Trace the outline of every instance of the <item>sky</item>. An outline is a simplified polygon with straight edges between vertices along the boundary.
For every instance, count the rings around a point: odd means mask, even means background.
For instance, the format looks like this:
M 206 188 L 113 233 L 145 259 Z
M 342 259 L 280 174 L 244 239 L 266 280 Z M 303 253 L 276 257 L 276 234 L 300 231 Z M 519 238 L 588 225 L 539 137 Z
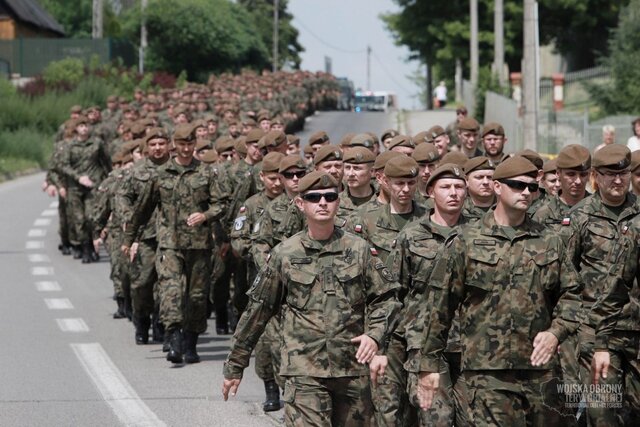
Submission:
M 411 97 L 419 90 L 406 76 L 413 73 L 418 67 L 418 61 L 407 61 L 409 54 L 408 48 L 395 45 L 392 36 L 378 16 L 382 13 L 399 11 L 397 5 L 391 0 L 290 0 L 288 9 L 294 18 L 292 24 L 299 32 L 299 42 L 306 49 L 301 55 L 302 60 L 301 69 L 316 71 L 325 70 L 325 56 L 331 57 L 333 74 L 338 77 L 347 77 L 354 82 L 355 88 L 366 89 L 367 73 L 367 45 L 371 46 L 371 90 L 385 90 L 397 93 L 400 108 L 418 108 L 418 101 Z

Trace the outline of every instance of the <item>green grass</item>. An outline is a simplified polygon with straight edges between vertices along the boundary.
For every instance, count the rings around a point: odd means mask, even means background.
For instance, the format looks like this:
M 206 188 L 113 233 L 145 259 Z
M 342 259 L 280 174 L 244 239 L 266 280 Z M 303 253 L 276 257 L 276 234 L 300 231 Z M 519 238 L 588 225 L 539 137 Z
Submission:
M 31 128 L 23 128 L 15 131 L 7 131 L 0 133 L 0 160 L 2 163 L 2 169 L 15 172 L 21 162 L 15 162 L 18 160 L 22 160 L 31 167 L 34 165 L 42 168 L 46 168 L 53 146 L 51 134 L 41 132 Z
M 0 158 L 0 182 L 4 178 L 26 170 L 35 169 L 39 168 L 38 163 L 30 160 L 18 158 Z

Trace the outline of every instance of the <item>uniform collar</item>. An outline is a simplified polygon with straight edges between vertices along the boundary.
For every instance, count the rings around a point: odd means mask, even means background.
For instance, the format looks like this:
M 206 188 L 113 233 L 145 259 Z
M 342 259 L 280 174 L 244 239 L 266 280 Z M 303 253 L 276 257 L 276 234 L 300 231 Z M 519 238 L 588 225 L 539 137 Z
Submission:
M 496 208 L 492 208 L 487 212 L 485 213 L 481 220 L 480 234 L 488 236 L 499 237 L 510 239 L 501 226 L 496 223 L 494 213 Z M 515 239 L 525 236 L 540 236 L 541 233 L 539 228 L 539 224 L 531 220 L 528 214 L 526 214 L 524 222 L 516 227 L 513 227 L 516 232 Z
M 333 253 L 340 252 L 344 250 L 341 243 L 341 239 L 344 233 L 343 231 L 339 229 L 334 227 L 334 231 L 330 238 L 326 241 L 321 241 L 315 240 L 310 238 L 306 229 L 301 236 L 301 242 L 302 246 L 309 250 L 317 251 L 321 253 Z

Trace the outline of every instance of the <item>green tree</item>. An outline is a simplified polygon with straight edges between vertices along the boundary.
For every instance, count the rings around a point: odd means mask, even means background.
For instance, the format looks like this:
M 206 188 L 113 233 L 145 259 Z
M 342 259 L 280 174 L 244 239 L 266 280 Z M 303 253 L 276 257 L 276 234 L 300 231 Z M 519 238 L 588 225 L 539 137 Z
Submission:
M 92 0 L 39 0 L 42 6 L 61 24 L 65 31 L 67 37 L 72 38 L 91 38 L 92 34 Z M 112 9 L 109 1 L 103 1 L 104 10 L 103 15 L 103 33 L 105 37 L 119 37 L 121 34 L 119 21 Z

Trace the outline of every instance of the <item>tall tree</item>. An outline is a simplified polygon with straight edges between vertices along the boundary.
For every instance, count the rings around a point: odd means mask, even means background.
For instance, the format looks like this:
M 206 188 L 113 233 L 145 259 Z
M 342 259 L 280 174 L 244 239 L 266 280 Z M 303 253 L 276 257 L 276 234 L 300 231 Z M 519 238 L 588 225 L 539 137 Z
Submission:
M 72 38 L 91 38 L 92 34 L 92 0 L 39 0 L 41 4 L 49 14 L 50 14 L 61 24 L 65 31 L 67 37 Z M 103 2 L 104 10 L 103 17 L 104 37 L 119 37 L 121 34 L 119 21 L 112 8 L 109 1 Z

